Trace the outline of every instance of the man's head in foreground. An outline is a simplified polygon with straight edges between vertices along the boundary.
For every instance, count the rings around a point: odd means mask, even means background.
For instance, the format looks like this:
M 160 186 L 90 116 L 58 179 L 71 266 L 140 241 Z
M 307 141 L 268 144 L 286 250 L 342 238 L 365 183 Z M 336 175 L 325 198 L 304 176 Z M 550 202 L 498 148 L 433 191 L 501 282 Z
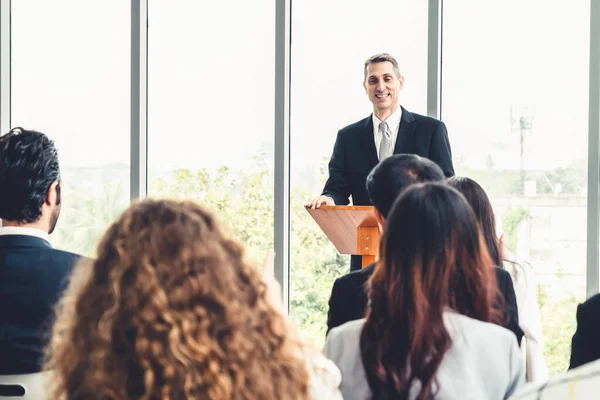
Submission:
M 375 215 L 381 227 L 384 226 L 388 214 L 396 198 L 407 188 L 411 185 L 416 183 L 431 182 L 440 182 L 446 179 L 440 167 L 429 159 L 412 154 L 397 154 L 387 158 L 374 167 L 368 176 L 366 182 L 368 194 L 375 209 Z
M 37 228 L 49 234 L 53 232 L 60 213 L 60 173 L 57 150 L 52 140 L 42 133 L 21 128 L 13 128 L 10 132 L 0 137 L 0 217 L 3 226 L 13 226 Z

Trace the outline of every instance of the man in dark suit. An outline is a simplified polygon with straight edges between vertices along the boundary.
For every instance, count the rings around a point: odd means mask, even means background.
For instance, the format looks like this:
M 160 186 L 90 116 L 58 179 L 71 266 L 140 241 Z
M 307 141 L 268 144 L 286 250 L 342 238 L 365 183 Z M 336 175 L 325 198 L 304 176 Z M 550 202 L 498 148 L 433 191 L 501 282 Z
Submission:
M 575 368 L 587 363 L 600 359 L 600 293 L 590 298 L 585 302 L 579 305 L 577 309 L 577 329 L 572 339 L 572 350 L 570 360 L 570 365 L 569 369 Z
M 400 73 L 397 61 L 390 54 L 383 53 L 371 57 L 365 62 L 363 86 L 373 106 L 373 113 L 366 118 L 339 130 L 329 165 L 329 177 L 320 196 L 306 204 L 307 208 L 318 208 L 322 205 L 347 205 L 351 196 L 353 205 L 371 205 L 364 183 L 368 174 L 379 161 L 394 154 L 402 153 L 419 155 L 427 158 L 439 165 L 447 178 L 454 175 L 448 134 L 444 123 L 438 120 L 411 112 L 400 106 L 399 95 L 403 86 L 404 78 Z M 361 269 L 361 256 L 352 256 L 351 270 Z
M 415 155 L 401 154 L 385 159 L 373 169 L 366 179 L 366 186 L 375 211 L 375 216 L 382 230 L 385 225 L 386 217 L 399 194 L 412 184 L 426 182 L 440 182 L 444 180 L 444 175 L 439 166 L 427 159 Z M 350 321 L 363 318 L 368 304 L 367 282 L 374 270 L 375 262 L 363 269 L 352 272 L 335 280 L 330 298 L 327 325 L 329 330 Z M 513 284 L 509 273 L 500 268 L 496 268 L 496 276 L 499 290 L 503 297 L 502 306 L 508 318 L 507 328 L 514 332 L 520 344 L 523 333 L 518 324 L 518 311 Z
M 49 241 L 49 235 L 54 229 L 60 213 L 60 176 L 58 158 L 54 143 L 42 133 L 16 128 L 9 133 L 0 137 L 0 217 L 2 223 L 0 233 L 0 375 L 36 373 L 40 371 L 43 349 L 47 341 L 54 307 L 60 296 L 72 267 L 78 261 L 79 255 L 53 249 Z

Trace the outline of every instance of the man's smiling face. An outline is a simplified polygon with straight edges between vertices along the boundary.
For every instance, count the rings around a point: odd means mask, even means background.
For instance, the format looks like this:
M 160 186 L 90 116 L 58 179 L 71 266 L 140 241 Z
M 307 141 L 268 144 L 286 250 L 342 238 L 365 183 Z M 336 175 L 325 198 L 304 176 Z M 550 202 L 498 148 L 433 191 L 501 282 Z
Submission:
M 371 63 L 367 67 L 367 73 L 363 84 L 368 96 L 374 107 L 374 111 L 381 113 L 392 113 L 399 107 L 399 93 L 403 85 L 403 77 L 398 77 L 394 71 L 392 63 L 388 61 Z

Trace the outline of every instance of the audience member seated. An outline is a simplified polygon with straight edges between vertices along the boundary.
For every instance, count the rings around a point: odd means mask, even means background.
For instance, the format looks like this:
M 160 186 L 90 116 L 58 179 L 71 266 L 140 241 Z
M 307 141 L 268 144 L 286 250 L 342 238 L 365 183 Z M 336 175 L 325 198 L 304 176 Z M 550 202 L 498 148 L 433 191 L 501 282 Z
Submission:
M 400 193 L 412 184 L 426 182 L 441 182 L 445 179 L 443 172 L 436 164 L 429 160 L 415 155 L 399 154 L 388 158 L 380 163 L 372 170 L 367 179 L 367 188 L 381 230 L 385 230 L 386 218 L 393 203 Z M 346 322 L 364 318 L 368 302 L 366 284 L 375 267 L 373 263 L 361 270 L 353 272 L 337 279 L 334 283 L 329 303 L 328 319 L 327 324 L 329 330 Z M 523 335 L 523 331 L 519 328 L 517 307 L 513 285 L 509 274 L 500 268 L 495 268 L 497 282 L 503 299 L 498 302 L 506 311 L 508 321 L 504 325 L 514 332 L 519 343 Z
M 412 184 L 422 182 L 440 182 L 444 180 L 444 173 L 438 165 L 428 159 L 412 154 L 397 154 L 386 159 L 377 165 L 368 175 L 366 183 L 368 193 L 375 210 L 375 216 L 380 226 L 380 230 L 384 229 L 385 219 L 396 197 L 405 189 Z M 333 286 L 329 304 L 327 325 L 328 331 L 349 321 L 360 319 L 364 317 L 368 301 L 365 284 L 373 272 L 375 262 L 360 270 L 345 275 L 335 280 Z
M 572 348 L 570 362 L 570 369 L 576 368 L 587 363 L 600 359 L 600 294 L 597 294 L 578 306 L 577 311 L 577 328 L 572 340 Z
M 51 389 L 51 399 L 243 399 L 337 399 L 340 375 L 334 364 L 315 351 L 304 348 L 274 301 L 273 287 L 262 280 L 259 273 L 244 261 L 242 248 L 234 241 L 224 236 L 216 220 L 202 208 L 190 202 L 158 201 L 147 200 L 131 206 L 105 233 L 98 247 L 97 260 L 92 264 L 80 263 L 74 270 L 69 286 L 57 309 L 57 317 L 45 367 L 55 373 Z
M 512 332 L 496 324 L 503 318 L 502 313 L 495 305 L 498 293 L 492 261 L 487 251 L 473 211 L 461 194 L 443 183 L 427 183 L 411 186 L 397 199 L 389 213 L 381 244 L 381 261 L 377 263 L 370 281 L 370 307 L 365 319 L 349 322 L 330 331 L 325 346 L 326 355 L 336 363 L 342 372 L 342 393 L 345 400 L 384 399 L 472 399 L 501 400 L 512 394 L 525 380 L 524 368 L 519 348 Z
M 527 381 L 544 381 L 548 379 L 548 373 L 543 354 L 543 346 L 541 316 L 537 299 L 537 287 L 534 272 L 529 264 L 521 263 L 509 260 L 507 254 L 496 232 L 495 217 L 491 203 L 484 189 L 477 183 L 469 178 L 461 177 L 452 177 L 447 180 L 448 185 L 458 190 L 466 199 L 471 206 L 480 225 L 490 256 L 495 264 L 504 268 L 511 276 L 516 294 L 516 303 L 518 307 L 519 325 L 523 332 L 525 339 L 522 343 L 522 348 L 526 365 L 526 373 Z
M 0 217 L 2 224 L 0 233 L 0 375 L 28 374 L 40 371 L 46 339 L 49 333 L 53 308 L 59 298 L 72 267 L 78 261 L 78 255 L 52 248 L 49 239 L 59 217 L 61 199 L 59 161 L 54 143 L 42 133 L 16 128 L 7 134 L 0 137 Z
M 600 360 L 597 360 L 566 372 L 552 377 L 547 382 L 534 382 L 526 385 L 519 389 L 510 400 L 589 400 L 598 398 L 598 389 L 600 386 Z

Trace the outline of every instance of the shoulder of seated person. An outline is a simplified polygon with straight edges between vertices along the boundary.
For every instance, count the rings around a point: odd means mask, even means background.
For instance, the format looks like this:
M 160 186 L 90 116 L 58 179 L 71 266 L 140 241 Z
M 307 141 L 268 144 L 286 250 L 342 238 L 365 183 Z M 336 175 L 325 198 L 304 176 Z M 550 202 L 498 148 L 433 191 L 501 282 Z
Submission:
M 596 294 L 585 301 L 582 305 L 585 309 L 592 309 L 600 311 L 600 294 Z
M 356 333 L 357 331 L 360 332 L 365 322 L 364 318 L 360 319 L 346 322 L 345 323 L 330 330 L 327 336 L 327 341 L 334 341 L 342 337 Z
M 467 337 L 487 337 L 488 335 L 492 335 L 498 338 L 506 338 L 506 341 L 513 343 L 514 339 L 514 333 L 503 327 L 490 322 L 481 321 L 453 311 L 445 312 L 445 317 L 455 334 L 461 331 Z
M 347 322 L 330 330 L 327 336 L 324 351 L 325 356 L 330 359 L 339 366 L 343 366 L 348 359 L 352 360 L 358 354 L 360 346 L 360 337 L 362 329 L 364 325 L 365 319 L 360 319 Z
M 363 268 L 355 271 L 350 272 L 343 276 L 336 279 L 336 283 L 340 283 L 344 284 L 344 283 L 357 281 L 367 279 L 371 276 L 374 270 L 375 262 Z
M 48 249 L 50 257 L 52 257 L 55 261 L 59 261 L 55 258 L 59 257 L 59 260 L 63 262 L 69 266 L 73 266 L 80 262 L 87 262 L 91 264 L 93 261 L 93 259 L 74 253 L 68 251 L 57 249 Z
M 78 260 L 81 260 L 88 259 L 88 257 L 83 256 L 79 254 L 67 251 L 66 250 L 56 249 L 53 248 L 52 251 L 63 256 Z

